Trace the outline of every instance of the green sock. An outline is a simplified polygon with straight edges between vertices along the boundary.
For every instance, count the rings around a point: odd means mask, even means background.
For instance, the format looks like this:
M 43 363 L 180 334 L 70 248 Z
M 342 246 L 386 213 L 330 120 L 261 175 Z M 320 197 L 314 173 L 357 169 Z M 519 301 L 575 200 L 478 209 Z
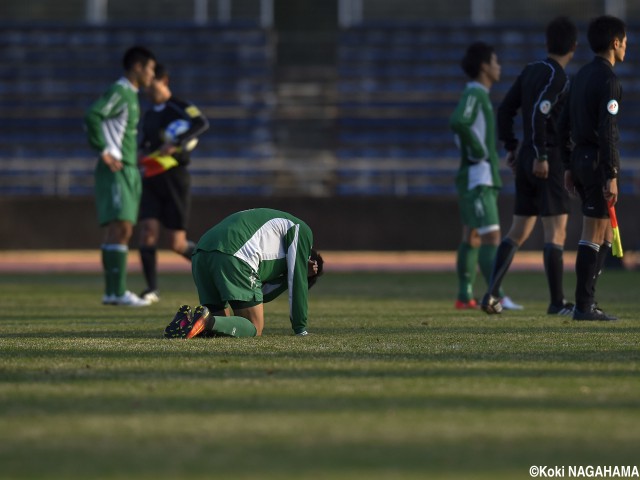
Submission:
M 490 284 L 496 253 L 499 247 L 495 245 L 481 245 L 479 251 L 479 256 L 478 260 L 481 273 L 484 278 L 488 288 L 490 287 L 491 283 Z M 500 297 L 504 296 L 504 292 L 500 288 Z
M 223 335 L 237 338 L 248 337 L 252 337 L 256 336 L 257 331 L 254 325 L 246 318 L 238 316 L 215 316 L 215 322 L 212 328 L 207 328 L 207 330 Z
M 114 285 L 111 264 L 112 263 L 111 258 L 112 258 L 111 251 L 105 249 L 104 245 L 101 250 L 102 255 L 102 262 L 105 284 L 105 295 L 113 295 L 114 291 Z
M 118 296 L 123 295 L 126 290 L 127 262 L 128 248 L 126 245 L 114 244 L 107 244 L 102 247 L 103 259 L 103 265 L 105 273 L 105 277 L 107 290 L 106 294 L 114 294 Z
M 456 267 L 458 279 L 458 300 L 467 302 L 473 298 L 473 284 L 475 280 L 478 261 L 478 248 L 472 247 L 468 242 L 462 242 L 459 246 L 457 253 L 457 258 Z

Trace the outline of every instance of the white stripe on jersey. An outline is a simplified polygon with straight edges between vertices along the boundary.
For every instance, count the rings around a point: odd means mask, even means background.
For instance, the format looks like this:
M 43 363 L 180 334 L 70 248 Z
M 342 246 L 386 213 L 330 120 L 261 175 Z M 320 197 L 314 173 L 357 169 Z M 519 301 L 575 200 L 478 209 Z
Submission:
M 234 255 L 248 264 L 257 272 L 260 262 L 264 260 L 275 260 L 289 257 L 289 253 L 284 251 L 283 239 L 287 232 L 291 227 L 296 226 L 296 241 L 297 239 L 297 226 L 290 220 L 283 218 L 275 218 L 267 222 L 258 229 L 252 236 Z
M 487 124 L 484 112 L 480 110 L 473 123 L 470 127 L 471 133 L 475 136 L 477 140 L 481 145 L 483 149 L 483 157 L 479 158 L 474 158 L 469 148 L 468 156 L 469 160 L 473 162 L 478 162 L 482 160 L 488 159 L 489 155 L 488 148 L 486 144 L 486 136 Z
M 287 267 L 288 271 L 287 273 L 288 283 L 289 305 L 290 312 L 294 311 L 292 310 L 293 295 L 293 288 L 294 284 L 293 279 L 296 263 L 298 240 L 299 229 L 299 225 L 294 225 L 295 231 L 293 240 L 288 249 L 287 256 Z
M 107 150 L 119 160 L 122 160 L 122 143 L 126 131 L 128 118 L 128 109 L 124 108 L 117 117 L 109 118 L 102 122 L 102 130 L 107 146 Z

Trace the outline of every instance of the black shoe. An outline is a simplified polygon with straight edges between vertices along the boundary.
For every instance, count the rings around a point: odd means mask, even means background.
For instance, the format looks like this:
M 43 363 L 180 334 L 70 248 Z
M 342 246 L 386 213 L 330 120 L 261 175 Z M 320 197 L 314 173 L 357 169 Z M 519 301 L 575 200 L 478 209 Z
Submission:
M 185 338 L 189 332 L 192 321 L 192 313 L 190 305 L 181 305 L 170 324 L 165 328 L 164 335 L 165 338 Z
M 572 314 L 574 309 L 574 304 L 566 301 L 561 305 L 550 304 L 547 311 L 547 314 L 552 315 L 567 316 Z
M 573 320 L 582 321 L 613 321 L 618 320 L 618 317 L 611 315 L 606 314 L 603 310 L 598 307 L 597 304 L 592 304 L 590 311 L 584 312 L 577 309 L 579 308 L 574 308 L 573 313 Z
M 482 299 L 481 304 L 481 309 L 488 314 L 499 314 L 502 312 L 503 308 L 499 298 L 493 297 L 490 293 L 486 293 Z
M 211 316 L 208 308 L 204 306 L 197 306 L 194 311 L 191 325 L 189 326 L 189 330 L 186 336 L 187 340 L 201 335 L 205 336 L 206 332 L 211 330 L 215 321 L 215 317 Z

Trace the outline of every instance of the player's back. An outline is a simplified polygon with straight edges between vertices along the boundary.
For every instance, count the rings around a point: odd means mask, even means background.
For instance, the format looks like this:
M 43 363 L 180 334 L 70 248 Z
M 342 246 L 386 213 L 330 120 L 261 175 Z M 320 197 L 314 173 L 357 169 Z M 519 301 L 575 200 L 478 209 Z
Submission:
M 277 210 L 265 208 L 256 208 L 235 213 L 227 217 L 204 234 L 198 243 L 196 250 L 211 251 L 219 251 L 230 254 L 235 255 L 241 250 L 252 250 L 241 256 L 258 257 L 262 259 L 277 258 L 282 256 L 285 237 L 292 237 L 296 235 L 311 236 L 311 231 L 305 223 L 291 214 Z
M 538 111 L 544 115 L 548 115 L 549 119 L 545 122 L 547 133 L 546 138 L 550 141 L 555 139 L 557 120 L 564 105 L 569 87 L 568 77 L 560 64 L 550 58 L 543 61 L 534 62 L 526 66 L 521 75 L 521 110 L 523 122 L 523 145 L 531 144 L 534 140 L 535 116 Z

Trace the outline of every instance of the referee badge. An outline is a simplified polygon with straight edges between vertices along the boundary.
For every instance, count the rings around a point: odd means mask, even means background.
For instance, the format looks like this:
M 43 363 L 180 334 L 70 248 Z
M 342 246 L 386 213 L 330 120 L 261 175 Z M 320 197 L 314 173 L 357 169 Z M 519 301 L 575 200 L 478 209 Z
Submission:
M 607 104 L 607 110 L 611 115 L 615 115 L 618 113 L 619 105 L 617 100 L 613 99 L 611 99 Z
M 551 108 L 551 103 L 549 100 L 545 100 L 541 102 L 539 106 L 540 112 L 545 115 L 546 115 L 550 112 Z

